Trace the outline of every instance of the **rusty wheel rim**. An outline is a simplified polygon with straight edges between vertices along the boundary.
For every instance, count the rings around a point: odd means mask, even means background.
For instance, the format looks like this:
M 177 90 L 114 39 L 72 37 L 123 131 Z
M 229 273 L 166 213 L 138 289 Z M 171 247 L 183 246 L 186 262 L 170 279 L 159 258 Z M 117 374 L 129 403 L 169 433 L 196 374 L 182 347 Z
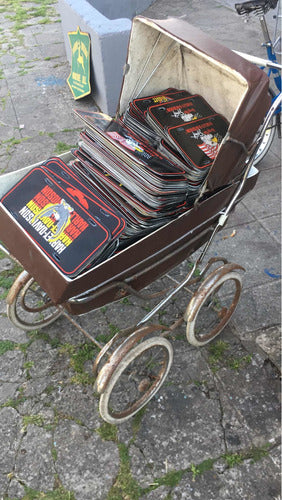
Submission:
M 32 277 L 28 282 L 23 288 L 20 295 L 20 304 L 23 309 L 27 312 L 34 313 L 38 313 L 48 309 L 53 306 L 52 302 L 45 292 L 39 287 Z M 35 298 L 42 302 L 32 306 L 28 304 L 28 300 L 27 295 L 31 291 Z
M 10 291 L 7 301 L 7 313 L 10 320 L 18 327 L 25 330 L 32 330 L 46 326 L 53 322 L 61 315 L 61 311 L 54 305 L 48 297 L 31 276 L 24 272 L 18 277 L 13 286 L 14 290 Z
M 159 384 L 166 370 L 168 360 L 168 356 L 165 350 L 165 358 L 161 364 L 158 373 L 154 374 L 153 373 L 149 374 L 146 369 L 140 374 L 141 376 L 137 378 L 137 375 L 132 367 L 128 367 L 124 375 L 132 378 L 135 377 L 134 383 L 137 387 L 136 396 L 137 394 L 137 399 L 131 403 L 127 403 L 128 407 L 123 410 L 119 411 L 115 411 L 111 406 L 114 401 L 110 400 L 110 413 L 113 418 L 123 418 L 135 412 L 139 407 L 141 408 L 146 402 L 150 400 L 151 395 Z M 145 380 L 149 381 L 149 386 L 147 386 L 146 390 L 141 392 L 140 389 L 140 384 Z M 138 361 L 140 361 L 143 353 L 138 357 Z
M 238 304 L 241 292 L 241 282 L 233 278 L 227 279 L 212 291 L 211 294 L 207 294 L 203 301 L 195 318 L 195 338 L 200 343 L 206 343 L 218 335 L 228 323 Z M 205 308 L 208 308 L 210 314 L 207 314 L 207 323 L 209 323 L 208 332 L 203 333 L 205 327 L 203 324 L 205 320 L 203 317 Z M 232 291 L 228 290 L 228 294 L 226 295 L 223 289 L 226 285 L 233 286 L 234 290 Z M 201 320 L 199 322 L 199 316 L 202 316 Z

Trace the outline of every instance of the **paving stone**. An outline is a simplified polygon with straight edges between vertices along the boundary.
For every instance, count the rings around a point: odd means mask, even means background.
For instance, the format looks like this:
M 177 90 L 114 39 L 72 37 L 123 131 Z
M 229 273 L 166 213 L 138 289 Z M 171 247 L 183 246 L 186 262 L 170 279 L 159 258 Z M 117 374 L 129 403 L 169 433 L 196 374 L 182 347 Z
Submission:
M 7 123 L 3 121 L 4 126 L 3 124 L 2 127 L 0 122 L 0 133 L 1 141 L 3 141 L 1 146 L 3 153 L 3 155 L 7 155 L 9 157 L 10 154 L 13 149 L 15 144 L 19 141 L 21 141 L 21 135 L 20 133 L 18 124 L 14 125 Z
M 24 498 L 25 492 L 24 486 L 20 484 L 17 480 L 14 479 L 13 478 L 9 484 L 8 491 L 9 498 L 15 499 L 15 500 Z
M 40 396 L 50 385 L 50 379 L 47 375 L 47 377 L 37 377 L 36 375 L 36 378 L 32 378 L 27 380 L 24 387 L 24 397 L 32 398 Z M 34 402 L 32 402 L 32 405 L 34 405 Z
M 57 453 L 56 470 L 63 485 L 68 490 L 74 492 L 76 500 L 104 500 L 117 474 L 119 467 L 119 456 L 117 446 L 112 442 L 101 440 L 97 433 L 88 430 L 72 422 L 66 421 L 60 423 L 56 429 L 54 437 L 54 441 Z
M 2 257 L 4 258 L 0 259 L 0 272 L 11 269 L 13 267 L 13 263 L 11 259 L 8 257 Z
M 275 133 L 275 137 L 268 153 L 267 154 L 259 164 L 259 170 L 266 170 L 268 169 L 275 168 L 280 165 L 281 159 L 281 144 L 279 138 L 277 137 L 277 133 Z M 275 85 L 270 85 L 274 88 L 275 88 Z
M 57 88 L 62 85 L 67 85 L 66 82 L 62 82 L 61 79 L 56 80 L 57 73 L 62 71 L 60 70 L 56 70 L 50 74 L 50 68 L 46 68 L 46 64 L 42 61 L 35 64 L 24 76 L 14 75 L 14 77 L 9 84 L 10 95 L 15 105 L 19 105 L 19 109 L 17 108 L 17 112 L 23 108 L 19 104 L 26 105 L 31 103 L 30 90 L 34 93 L 32 100 L 32 106 L 29 107 L 34 108 L 35 100 L 42 95 L 43 93 L 47 95 L 53 93 L 54 87 Z M 44 82 L 46 82 L 45 89 L 43 86 Z M 23 101 L 26 101 L 21 103 L 21 96 Z M 65 65 L 63 65 L 64 69 Z
M 69 343 L 75 345 L 80 345 L 91 342 L 66 318 L 63 316 L 54 323 L 48 326 L 48 334 L 52 340 L 58 340 L 62 344 Z M 104 314 L 100 309 L 95 311 L 92 311 L 80 318 L 74 317 L 72 318 L 94 338 L 110 333 L 108 321 Z M 93 362 L 96 356 L 94 353 Z
M 42 414 L 42 419 L 45 414 L 47 410 L 43 402 L 37 401 L 37 397 L 33 397 L 26 394 L 26 390 L 27 382 L 24 382 L 20 387 L 21 392 L 19 400 L 17 400 L 17 409 L 20 415 L 24 416 L 27 415 L 35 415 Z M 50 419 L 48 413 L 48 417 L 46 420 Z
M 22 419 L 15 409 L 9 407 L 5 407 L 0 410 L 0 445 L 1 449 L 0 458 L 0 470 L 1 476 L 6 475 L 12 472 L 15 460 L 16 453 L 20 442 L 22 437 L 21 434 Z M 0 484 L 1 487 L 1 481 Z
M 4 382 L 6 383 L 0 383 L 0 405 L 4 404 L 5 403 L 9 400 L 13 399 L 13 398 L 16 393 L 18 387 L 18 383 L 8 382 Z
M 261 218 L 278 214 L 280 205 L 280 191 L 278 187 L 281 183 L 281 172 L 280 167 L 270 169 L 272 170 L 261 171 L 255 188 L 252 192 L 252 197 L 249 203 L 248 208 L 257 218 Z M 267 203 L 264 203 L 263 200 L 267 200 Z
M 280 335 L 281 329 L 280 324 L 276 326 L 271 326 L 268 328 L 251 331 L 241 332 L 236 334 L 248 352 L 253 354 L 257 361 L 259 355 L 260 357 L 262 366 L 268 363 L 273 368 L 273 377 L 278 378 L 281 371 L 281 366 L 280 359 L 281 355 L 280 342 Z
M 22 352 L 13 350 L 14 351 L 8 351 L 1 356 L 1 365 L 0 378 L 1 382 L 18 382 L 21 378 L 23 374 L 24 355 Z
M 113 333 L 109 326 L 110 324 L 117 326 L 116 321 L 121 314 L 121 308 L 115 309 L 115 304 L 110 304 L 104 308 L 92 311 L 91 311 L 86 315 L 78 319 L 81 324 L 94 338 L 100 335 L 108 335 L 109 333 Z M 85 337 L 79 333 L 79 337 L 82 343 L 85 341 Z
M 117 302 L 118 303 L 108 304 L 105 315 L 108 321 L 108 325 L 107 329 L 109 333 L 111 330 L 111 328 L 109 325 L 115 326 L 119 329 L 123 329 L 131 326 L 137 323 L 146 313 L 143 308 L 135 305 L 125 304 Z
M 216 236 L 211 249 L 215 256 L 223 256 L 232 262 L 235 262 L 245 268 L 244 279 L 244 288 L 248 288 L 272 281 L 272 278 L 266 273 L 265 269 L 273 269 L 273 273 L 280 275 L 280 259 L 279 244 L 270 238 L 269 233 L 262 228 L 261 225 L 256 222 L 240 227 L 233 238 L 230 235 L 230 229 L 224 229 Z M 251 262 L 250 266 L 245 264 Z
M 1 322 L 0 339 L 3 340 L 8 340 L 12 342 L 18 343 L 20 344 L 25 343 L 29 340 L 27 334 L 22 330 L 14 326 L 11 322 L 7 317 L 2 316 L 1 318 Z M 4 301 L 3 300 L 4 303 L 3 312 L 6 311 L 6 305 Z
M 132 473 L 141 486 L 146 487 L 153 483 L 155 478 L 162 476 L 168 471 L 187 468 L 192 463 L 197 463 L 209 457 L 221 454 L 224 450 L 223 433 L 220 421 L 220 409 L 218 401 L 208 398 L 200 391 L 195 391 L 192 386 L 185 389 L 169 386 L 161 390 L 150 404 L 148 410 L 145 414 L 141 423 L 139 431 L 133 446 L 130 450 Z
M 166 486 L 161 486 L 154 490 L 152 491 L 147 494 L 142 496 L 141 499 L 142 500 L 166 500 L 170 491 L 170 488 Z
M 226 430 L 225 437 L 228 450 L 232 450 L 246 447 L 246 437 L 252 442 L 256 444 L 264 442 L 268 442 L 271 437 L 279 437 L 280 431 L 280 412 L 279 389 L 279 380 L 272 378 L 264 366 L 257 366 L 256 362 L 254 361 L 237 371 L 226 369 L 220 370 L 220 379 L 218 387 L 221 395 L 221 402 L 223 414 L 223 418 L 222 423 Z M 243 443 L 240 441 L 244 439 Z
M 7 88 L 6 94 L 2 95 L 2 107 L 0 125 L 0 133 L 1 141 L 6 141 L 12 138 L 19 139 L 20 135 L 18 130 L 18 126 L 19 126 L 16 113 L 10 93 Z
M 177 487 L 173 489 L 171 497 L 174 500 L 196 500 L 203 498 L 207 498 L 210 500 L 219 500 L 219 497 L 221 485 L 221 478 L 215 472 L 209 471 L 204 474 L 194 479 L 192 473 L 187 473 L 183 478 Z
M 281 328 L 277 327 L 272 327 L 260 333 L 256 338 L 256 342 L 259 346 L 267 355 L 270 360 L 274 363 L 277 368 L 281 367 L 281 352 L 280 348 L 281 332 Z
M 276 467 L 276 470 L 281 468 L 281 444 L 273 447 L 274 448 L 270 450 L 269 455 L 270 460 L 273 462 Z M 273 443 L 273 440 L 272 441 Z
M 53 490 L 55 469 L 52 457 L 52 452 L 53 440 L 52 433 L 36 425 L 29 424 L 26 433 L 22 440 L 16 460 L 15 469 L 15 476 L 21 481 L 23 481 L 26 486 L 41 491 Z
M 0 84 L 0 97 L 5 99 L 6 98 L 9 96 L 9 90 L 7 81 L 5 79 L 1 79 Z
M 250 460 L 232 468 L 219 475 L 211 470 L 193 478 L 192 473 L 186 473 L 177 487 L 173 489 L 171 496 L 172 500 L 196 500 L 200 498 L 212 500 L 230 500 L 234 499 L 251 500 L 272 500 L 280 498 L 279 481 L 279 467 L 274 472 L 271 459 L 267 457 L 256 463 L 254 463 Z
M 185 0 L 182 0 L 174 4 L 163 2 L 162 0 L 158 0 L 146 10 L 144 14 L 158 19 L 164 18 L 168 16 L 175 17 L 186 17 L 187 21 L 203 30 L 230 48 L 243 51 L 246 50 L 244 37 L 231 37 L 229 33 L 239 32 L 243 31 L 248 41 L 248 52 L 252 54 L 252 48 L 256 55 L 259 49 L 256 39 L 257 33 L 257 28 L 251 19 L 246 28 L 242 23 L 242 19 L 233 12 L 228 7 L 224 1 L 224 9 L 217 1 L 213 6 L 213 13 L 220 22 L 220 29 L 215 29 L 215 25 L 210 22 L 209 16 L 201 14 L 211 7 L 208 0 L 201 1 L 201 4 L 194 0 L 190 1 L 188 6 Z
M 281 218 L 280 214 L 278 215 L 274 215 L 260 220 L 260 222 L 263 226 L 269 233 L 272 238 L 274 238 L 280 245 L 281 239 Z
M 254 215 L 249 211 L 248 206 L 248 200 L 249 196 L 253 193 L 249 193 L 244 197 L 243 201 L 237 204 L 234 211 L 230 214 L 229 218 L 225 227 L 225 228 L 230 227 L 233 229 L 239 226 L 237 230 L 240 231 L 240 226 L 243 224 L 247 224 L 254 221 L 255 219 Z
M 42 161 L 48 157 L 49 155 L 48 151 L 55 150 L 54 140 L 46 136 L 40 136 L 36 135 L 32 137 L 28 137 L 27 140 L 23 140 L 18 144 L 14 145 L 12 151 L 12 157 L 7 157 L 7 160 L 2 162 L 5 164 L 5 171 L 6 173 L 18 170 L 20 166 L 26 167 Z M 24 125 L 24 132 L 26 135 L 25 124 L 25 120 L 23 120 L 21 125 Z M 40 133 L 40 129 L 36 132 Z
M 30 104 L 25 100 L 17 100 L 16 107 L 17 105 L 19 123 L 25 123 L 25 134 L 32 135 L 38 131 L 47 132 L 55 132 L 63 128 L 68 128 L 70 123 L 69 113 L 64 110 L 62 105 L 58 102 L 56 103 L 56 107 L 54 107 L 55 103 L 55 98 L 50 98 L 43 103 L 40 95 L 39 97 L 34 99 L 34 107 L 30 111 Z M 60 115 L 60 122 L 56 118 L 55 108 L 57 112 L 61 111 Z M 42 119 L 42 115 L 44 115 L 44 122 Z
M 271 326 L 280 324 L 281 313 L 280 304 L 280 280 L 273 279 L 272 282 L 267 284 L 250 289 L 243 290 L 235 313 L 231 319 L 240 335 L 241 331 L 247 332 L 254 331 L 260 328 L 264 329 Z
M 69 322 L 66 318 L 62 316 L 57 319 L 53 324 L 49 325 L 45 330 L 50 338 L 52 342 L 57 342 L 62 345 L 66 344 L 79 345 L 85 342 L 84 336 L 78 331 L 76 327 Z M 79 323 L 80 325 L 80 318 Z
M 82 424 L 89 428 L 95 428 L 99 427 L 101 422 L 98 410 L 98 402 L 93 393 L 93 386 L 68 385 L 68 386 L 63 387 L 61 391 L 57 391 L 51 395 L 53 399 L 49 398 L 52 402 L 52 407 L 55 408 L 58 413 L 69 417 L 74 420 L 82 422 Z
M 43 358 L 44 362 L 42 366 L 38 363 L 32 366 L 29 370 L 27 379 L 24 385 L 24 396 L 28 398 L 40 398 L 43 402 L 46 397 L 46 405 L 51 397 L 53 403 L 51 396 L 48 396 L 49 392 L 55 391 L 60 392 L 65 385 L 69 384 L 71 379 L 75 373 L 69 365 L 69 359 L 63 356 L 55 349 L 56 356 L 48 360 L 48 356 L 46 356 L 46 362 L 45 362 L 43 353 Z M 39 353 L 38 358 L 42 360 L 42 354 Z M 33 399 L 29 400 L 32 404 Z M 32 357 L 28 359 L 33 359 Z
M 280 468 L 273 468 L 273 463 L 270 458 L 266 458 L 258 462 L 253 464 L 252 461 L 248 461 L 239 467 L 235 467 L 226 472 L 223 477 L 225 483 L 221 489 L 220 494 L 218 498 L 226 500 L 228 499 L 239 498 L 243 500 L 266 500 L 279 499 L 280 495 Z
M 33 29 L 36 40 L 37 43 L 42 46 L 47 45 L 51 45 L 51 40 L 56 45 L 63 42 L 63 37 L 62 30 L 60 24 L 50 24 L 46 26 L 46 29 L 42 30 L 34 30 Z
M 202 355 L 201 349 L 196 348 L 188 344 L 186 340 L 182 341 L 172 341 L 174 355 L 173 360 L 173 364 L 166 383 L 176 384 L 185 387 L 190 385 L 197 384 L 202 381 L 206 384 L 214 386 L 213 378 L 210 370 Z
M 28 42 L 23 45 L 19 45 L 16 51 L 14 63 L 15 63 L 13 67 L 9 64 L 9 60 L 5 59 L 4 58 L 3 65 L 7 72 L 6 74 L 10 76 L 12 71 L 17 75 L 22 72 L 26 71 L 28 72 L 32 69 L 38 64 L 40 63 L 41 57 L 41 52 L 40 47 L 36 45 L 36 42 L 34 36 Z M 12 58 L 12 55 L 10 55 L 9 58 Z
M 41 39 L 40 51 L 42 58 L 53 58 L 62 58 L 65 65 L 65 48 L 64 43 L 62 38 L 60 38 L 57 43 L 48 44 L 48 43 L 44 44 Z M 37 40 L 39 37 L 39 35 L 36 35 Z M 53 62 L 56 62 L 56 59 L 54 59 Z M 53 32 L 52 35 L 53 37 Z
M 172 278 L 176 280 L 178 283 L 185 278 L 188 273 L 190 269 L 189 264 L 189 259 L 182 261 L 177 267 L 176 267 L 169 271 L 168 275 Z M 192 259 L 194 263 L 194 259 L 190 258 Z
M 39 341 L 34 341 L 28 350 L 26 359 L 27 363 L 31 363 L 32 365 L 29 372 L 31 378 L 40 378 L 44 377 L 52 372 L 56 367 L 57 360 L 59 356 L 58 350 L 52 348 L 42 340 L 37 340 Z

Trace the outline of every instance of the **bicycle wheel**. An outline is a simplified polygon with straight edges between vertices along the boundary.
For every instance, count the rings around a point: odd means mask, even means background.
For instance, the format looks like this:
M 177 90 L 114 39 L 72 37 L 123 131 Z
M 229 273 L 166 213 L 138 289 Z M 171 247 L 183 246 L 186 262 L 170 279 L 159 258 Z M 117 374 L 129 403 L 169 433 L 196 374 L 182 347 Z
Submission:
M 105 421 L 111 424 L 122 423 L 131 417 L 144 407 L 159 389 L 163 383 L 171 367 L 173 356 L 173 351 L 170 343 L 167 339 L 160 337 L 153 337 L 137 345 L 130 351 L 126 354 L 115 370 L 105 390 L 102 394 L 100 398 L 99 408 L 101 416 Z
M 254 161 L 254 165 L 258 164 L 265 157 L 269 150 L 274 139 L 275 135 L 276 123 L 275 125 L 276 117 L 277 116 L 272 116 L 268 127 L 262 139 L 259 147 Z M 271 96 L 271 98 L 275 97 L 275 93 L 272 89 L 268 89 Z
M 211 281 L 209 276 L 202 284 L 189 303 L 186 313 L 187 320 L 186 333 L 188 342 L 195 346 L 202 346 L 208 343 L 218 335 L 228 323 L 237 306 L 240 297 L 242 286 L 242 276 L 237 272 L 231 271 L 223 275 L 219 275 Z
M 7 314 L 12 323 L 17 327 L 24 330 L 34 330 L 49 325 L 61 315 L 61 311 L 55 306 L 53 304 L 48 296 L 25 270 L 16 278 L 7 297 Z

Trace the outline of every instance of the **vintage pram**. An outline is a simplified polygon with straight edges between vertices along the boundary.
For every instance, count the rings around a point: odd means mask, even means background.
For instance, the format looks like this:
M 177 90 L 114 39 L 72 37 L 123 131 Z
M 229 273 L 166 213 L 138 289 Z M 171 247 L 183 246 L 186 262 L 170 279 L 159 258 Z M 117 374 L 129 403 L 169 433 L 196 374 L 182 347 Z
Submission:
M 200 284 L 191 299 L 184 315 L 188 341 L 197 346 L 204 345 L 220 333 L 229 320 L 238 303 L 242 284 L 242 267 L 220 258 L 210 259 L 200 272 L 196 273 L 214 236 L 224 225 L 235 206 L 256 184 L 258 172 L 253 163 L 256 149 L 263 135 L 261 124 L 270 106 L 268 91 L 269 82 L 265 73 L 181 19 L 154 20 L 138 16 L 133 22 L 118 112 L 122 114 L 133 97 L 151 95 L 169 87 L 184 89 L 202 96 L 229 121 L 230 126 L 194 206 L 170 222 L 94 267 L 71 279 L 62 274 L 36 245 L 4 207 L 0 204 L 0 230 L 1 248 L 20 262 L 24 269 L 12 285 L 7 298 L 8 316 L 15 325 L 23 329 L 30 330 L 46 326 L 63 314 L 83 332 L 100 350 L 93 367 L 97 375 L 96 388 L 100 396 L 100 412 L 103 419 L 110 423 L 120 423 L 132 416 L 154 396 L 165 380 L 172 363 L 172 346 L 167 337 L 178 323 L 167 329 L 158 324 L 146 323 L 179 291 L 188 285 Z M 136 325 L 119 331 L 104 347 L 72 318 L 132 294 L 139 295 L 139 291 L 186 259 L 202 246 L 202 250 L 185 279 L 165 293 L 165 297 Z M 1 197 L 35 165 L 1 176 L 0 197 Z M 210 325 L 200 319 L 206 308 L 214 319 Z M 70 152 L 62 157 L 67 162 L 71 157 Z M 204 278 L 207 271 L 212 265 L 214 270 Z

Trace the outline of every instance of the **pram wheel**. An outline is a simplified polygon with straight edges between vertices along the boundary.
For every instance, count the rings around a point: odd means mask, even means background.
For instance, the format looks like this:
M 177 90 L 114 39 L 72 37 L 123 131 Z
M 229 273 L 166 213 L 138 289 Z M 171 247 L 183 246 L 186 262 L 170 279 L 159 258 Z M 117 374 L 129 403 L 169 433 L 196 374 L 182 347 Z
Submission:
M 170 343 L 167 339 L 160 337 L 153 337 L 138 344 L 127 353 L 120 362 L 113 373 L 105 390 L 101 395 L 99 408 L 101 416 L 105 421 L 111 424 L 115 424 L 124 422 L 138 412 L 154 395 L 160 388 L 169 372 L 172 363 L 173 355 L 172 347 Z
M 192 298 L 188 306 L 185 314 L 185 318 L 187 322 L 186 330 L 186 334 L 188 342 L 195 346 L 201 346 L 206 344 L 216 337 L 223 329 L 227 324 L 235 310 L 240 297 L 242 286 L 242 276 L 234 269 L 244 269 L 240 266 L 228 263 L 222 266 L 210 274 L 203 282 Z
M 48 325 L 57 319 L 61 315 L 61 311 L 55 306 L 53 304 L 47 295 L 27 272 L 23 271 L 15 280 L 11 288 L 7 297 L 7 315 L 14 325 L 19 328 L 25 330 L 34 330 Z

